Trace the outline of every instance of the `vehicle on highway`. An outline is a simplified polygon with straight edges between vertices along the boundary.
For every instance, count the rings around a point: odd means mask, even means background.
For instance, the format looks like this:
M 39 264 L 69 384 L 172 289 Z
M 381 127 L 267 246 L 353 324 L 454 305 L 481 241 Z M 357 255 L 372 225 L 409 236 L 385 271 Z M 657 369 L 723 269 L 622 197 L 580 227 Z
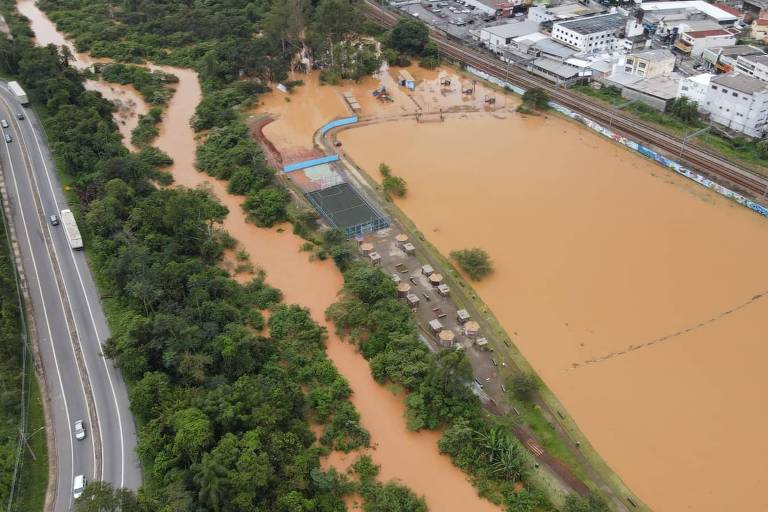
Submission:
M 16 116 L 17 116 L 17 119 L 22 120 L 26 119 L 25 118 L 25 114 L 22 112 L 18 112 Z
M 59 217 L 56 215 L 54 214 L 49 217 L 51 225 L 56 226 L 58 226 L 60 222 L 59 221 Z
M 83 248 L 83 244 L 81 235 L 73 214 L 70 209 L 61 210 L 61 217 L 70 246 L 74 250 L 78 250 Z
M 84 440 L 86 437 L 86 433 L 84 420 L 77 420 L 74 424 L 74 435 L 77 440 Z
M 18 82 L 14 81 L 8 82 L 8 86 L 10 90 L 14 95 L 19 102 L 23 105 L 28 105 L 29 101 L 28 97 L 25 91 L 21 87 Z
M 78 475 L 74 478 L 73 491 L 73 497 L 76 499 L 82 495 L 87 482 L 83 474 Z
M 478 378 L 474 378 L 475 383 L 478 385 L 480 389 L 483 389 L 484 387 L 482 383 Z
M 11 143 L 13 140 L 12 136 L 10 134 L 6 134 L 5 137 L 6 144 L 7 143 Z
M 7 120 L 3 119 L 1 120 L 0 121 L 0 126 L 2 126 L 2 128 L 8 128 L 9 126 Z

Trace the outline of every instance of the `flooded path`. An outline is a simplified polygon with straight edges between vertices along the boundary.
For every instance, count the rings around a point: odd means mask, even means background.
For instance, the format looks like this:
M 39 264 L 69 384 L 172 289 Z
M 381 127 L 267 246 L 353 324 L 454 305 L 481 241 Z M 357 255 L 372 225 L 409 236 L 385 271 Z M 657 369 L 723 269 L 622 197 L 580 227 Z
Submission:
M 240 206 L 243 198 L 229 194 L 226 190 L 226 183 L 209 177 L 194 168 L 195 135 L 189 123 L 202 93 L 195 72 L 183 69 L 159 67 L 179 77 L 178 89 L 169 103 L 156 144 L 173 158 L 174 164 L 170 169 L 177 184 L 190 187 L 206 186 L 231 210 L 224 222 L 224 227 L 251 256 L 253 262 L 266 270 L 268 283 L 282 290 L 286 303 L 296 303 L 309 308 L 314 319 L 329 330 L 328 355 L 348 381 L 353 392 L 351 399 L 361 416 L 361 423 L 371 434 L 373 460 L 381 466 L 380 478 L 398 480 L 425 497 L 431 510 L 437 512 L 493 512 L 501 509 L 478 497 L 475 490 L 460 470 L 453 466 L 448 457 L 440 455 L 437 448 L 438 432 L 412 433 L 405 428 L 403 400 L 373 380 L 367 363 L 352 345 L 341 341 L 324 318 L 325 309 L 335 301 L 343 279 L 332 261 L 309 261 L 307 253 L 299 251 L 303 240 L 292 234 L 290 225 L 277 229 L 262 229 L 246 222 Z M 31 0 L 19 0 L 19 9 L 33 21 L 32 25 L 42 43 L 67 43 Z M 78 56 L 79 63 L 88 62 L 87 56 Z M 340 462 L 347 462 L 344 455 L 333 457 Z M 281 125 L 278 119 L 272 128 L 280 130 Z
M 768 347 L 765 343 L 768 320 L 768 276 L 768 223 L 756 214 L 598 137 L 577 125 L 557 118 L 523 118 L 514 114 L 503 120 L 481 113 L 440 123 L 417 124 L 411 120 L 354 128 L 338 134 L 348 155 L 378 180 L 377 166 L 383 161 L 408 182 L 408 198 L 396 202 L 443 254 L 466 247 L 484 247 L 495 261 L 496 274 L 474 286 L 525 355 L 574 418 L 597 450 L 639 496 L 656 511 L 767 510 L 768 442 L 762 433 L 768 414 L 761 405 L 768 382 Z

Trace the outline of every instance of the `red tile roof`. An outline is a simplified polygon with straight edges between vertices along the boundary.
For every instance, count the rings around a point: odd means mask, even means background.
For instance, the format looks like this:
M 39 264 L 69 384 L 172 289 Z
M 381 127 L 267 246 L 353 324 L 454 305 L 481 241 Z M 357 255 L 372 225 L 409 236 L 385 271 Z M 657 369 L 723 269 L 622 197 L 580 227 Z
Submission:
M 768 19 L 764 18 L 760 18 L 756 19 L 752 22 L 759 26 L 768 26 Z
M 732 35 L 731 32 L 721 29 L 715 29 L 713 30 L 706 30 L 686 32 L 685 35 L 691 38 L 697 39 L 700 38 L 704 38 L 712 36 L 727 35 Z

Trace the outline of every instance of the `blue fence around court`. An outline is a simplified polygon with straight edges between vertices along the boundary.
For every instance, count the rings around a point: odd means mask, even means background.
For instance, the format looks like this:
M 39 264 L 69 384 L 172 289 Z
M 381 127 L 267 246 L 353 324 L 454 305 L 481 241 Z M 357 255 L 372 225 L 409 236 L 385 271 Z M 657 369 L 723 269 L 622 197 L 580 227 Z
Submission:
M 679 163 L 666 157 L 591 120 L 555 102 L 550 101 L 549 106 L 566 116 L 582 123 L 594 131 L 633 150 L 665 167 L 714 191 L 746 207 L 763 216 L 768 217 L 768 208 L 761 205 L 685 167 Z M 470 66 L 465 69 L 475 75 L 499 86 L 508 88 L 519 94 L 523 94 L 525 90 Z
M 324 135 L 330 130 L 337 127 L 357 123 L 358 121 L 358 116 L 350 116 L 350 117 L 339 119 L 334 120 L 326 124 L 320 128 L 320 134 Z
M 320 165 L 340 160 L 338 155 L 331 155 L 324 157 L 298 162 L 287 165 L 283 167 L 283 172 L 287 173 Z

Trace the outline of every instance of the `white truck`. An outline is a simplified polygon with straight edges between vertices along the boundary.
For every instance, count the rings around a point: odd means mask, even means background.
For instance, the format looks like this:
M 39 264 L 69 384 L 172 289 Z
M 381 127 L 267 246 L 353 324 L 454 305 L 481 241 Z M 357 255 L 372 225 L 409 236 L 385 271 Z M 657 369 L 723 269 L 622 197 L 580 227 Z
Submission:
M 29 100 L 27 95 L 25 91 L 21 87 L 18 82 L 14 81 L 10 81 L 8 84 L 9 88 L 14 95 L 21 104 L 25 106 L 29 104 Z
M 73 213 L 68 209 L 61 210 L 61 221 L 64 227 L 66 235 L 70 245 L 73 250 L 79 250 L 83 248 L 82 238 L 77 225 Z

